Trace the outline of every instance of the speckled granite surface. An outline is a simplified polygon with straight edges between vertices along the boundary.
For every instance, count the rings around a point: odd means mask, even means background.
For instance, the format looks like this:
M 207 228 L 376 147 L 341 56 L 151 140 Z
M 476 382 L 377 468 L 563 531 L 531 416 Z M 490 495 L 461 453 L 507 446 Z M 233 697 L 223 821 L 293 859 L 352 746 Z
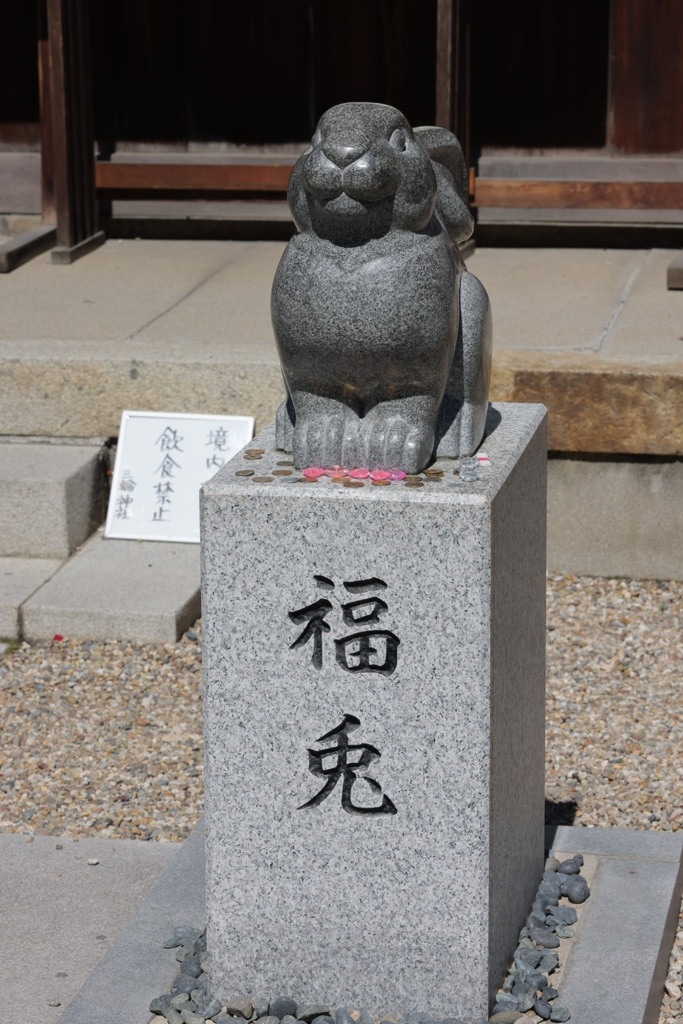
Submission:
M 272 320 L 287 396 L 276 417 L 278 446 L 293 453 L 295 465 L 354 463 L 384 469 L 395 466 L 411 473 L 424 469 L 434 454 L 471 456 L 481 440 L 485 425 L 491 362 L 491 319 L 489 299 L 482 283 L 466 270 L 458 245 L 470 237 L 475 223 L 468 207 L 467 168 L 459 142 L 448 129 L 435 127 L 412 128 L 400 110 L 384 104 L 354 101 L 333 106 L 321 116 L 311 142 L 292 170 L 287 198 L 298 231 L 288 243 L 275 275 L 271 301 Z
M 349 487 L 326 478 L 305 484 L 285 465 L 287 457 L 273 450 L 273 430 L 264 432 L 204 488 L 202 503 L 207 837 L 207 900 L 215 985 L 219 991 L 290 992 L 297 1000 L 348 1002 L 386 1013 L 413 1008 L 481 1020 L 537 885 L 543 858 L 543 738 L 545 551 L 545 424 L 543 407 L 502 405 L 493 410 L 483 447 L 491 459 L 475 482 L 463 482 L 448 459 L 431 467 L 444 475 L 379 486 Z M 367 641 L 347 638 L 367 631 L 384 633 Z

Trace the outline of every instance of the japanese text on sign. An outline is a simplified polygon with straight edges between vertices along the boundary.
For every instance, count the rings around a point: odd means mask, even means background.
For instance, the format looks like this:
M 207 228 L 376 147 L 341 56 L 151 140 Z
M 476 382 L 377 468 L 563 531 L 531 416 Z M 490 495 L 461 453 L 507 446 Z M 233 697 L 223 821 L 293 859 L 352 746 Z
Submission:
M 253 437 L 253 421 L 251 417 L 135 412 L 125 411 L 122 416 L 105 533 L 110 538 L 199 542 L 199 489 L 209 479 Z

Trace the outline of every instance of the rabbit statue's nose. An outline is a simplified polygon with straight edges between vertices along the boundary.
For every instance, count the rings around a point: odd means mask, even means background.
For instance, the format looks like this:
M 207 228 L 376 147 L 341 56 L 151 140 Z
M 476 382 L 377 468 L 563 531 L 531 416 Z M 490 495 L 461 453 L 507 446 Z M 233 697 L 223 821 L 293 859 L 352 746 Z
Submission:
M 330 140 L 325 142 L 322 148 L 325 156 L 340 168 L 345 168 L 360 158 L 366 150 L 363 146 L 343 143 Z

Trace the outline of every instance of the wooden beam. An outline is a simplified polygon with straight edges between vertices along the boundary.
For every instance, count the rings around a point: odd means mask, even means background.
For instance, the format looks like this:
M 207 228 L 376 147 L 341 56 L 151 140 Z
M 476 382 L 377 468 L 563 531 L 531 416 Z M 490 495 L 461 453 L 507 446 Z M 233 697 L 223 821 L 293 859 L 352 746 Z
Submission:
M 286 193 L 292 165 L 262 164 L 251 165 L 241 164 L 223 164 L 219 165 L 126 163 L 97 162 L 95 166 L 95 180 L 98 191 L 105 194 L 124 193 L 132 191 L 153 193 L 170 192 L 222 193 L 247 192 Z
M 681 250 L 672 262 L 667 269 L 667 289 L 672 290 L 683 290 L 683 250 Z
M 49 225 L 44 225 L 36 229 L 21 234 L 12 238 L 0 246 L 0 273 L 7 273 L 48 249 L 52 248 L 56 240 L 56 231 L 54 227 Z
M 120 163 L 98 162 L 95 166 L 95 179 L 98 193 L 105 196 L 139 194 L 168 198 L 168 193 L 188 193 L 232 196 L 236 193 L 248 195 L 252 193 L 285 194 L 292 166 L 279 164 L 178 164 Z M 474 205 L 492 207 L 537 208 L 604 208 L 683 209 L 683 182 L 630 182 L 562 181 L 531 179 L 508 179 L 475 177 L 473 181 Z
M 579 181 L 562 181 L 486 178 L 476 177 L 474 187 L 474 205 L 481 207 L 611 209 L 683 209 L 683 182 Z

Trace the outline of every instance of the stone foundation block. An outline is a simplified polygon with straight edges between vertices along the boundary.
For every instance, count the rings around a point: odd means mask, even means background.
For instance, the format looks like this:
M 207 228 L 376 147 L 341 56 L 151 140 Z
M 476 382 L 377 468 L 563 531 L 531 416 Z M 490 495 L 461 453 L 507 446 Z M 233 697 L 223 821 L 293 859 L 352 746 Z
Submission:
M 546 412 L 538 405 L 499 405 L 490 411 L 483 448 L 491 459 L 471 482 L 454 473 L 454 461 L 442 459 L 420 481 L 347 487 L 326 477 L 306 484 L 275 448 L 272 428 L 249 445 L 262 455 L 234 458 L 204 487 L 202 501 L 202 591 L 205 671 L 208 939 L 216 994 L 279 995 L 390 1016 L 413 1009 L 475 1021 L 484 1019 L 531 903 L 543 868 Z

